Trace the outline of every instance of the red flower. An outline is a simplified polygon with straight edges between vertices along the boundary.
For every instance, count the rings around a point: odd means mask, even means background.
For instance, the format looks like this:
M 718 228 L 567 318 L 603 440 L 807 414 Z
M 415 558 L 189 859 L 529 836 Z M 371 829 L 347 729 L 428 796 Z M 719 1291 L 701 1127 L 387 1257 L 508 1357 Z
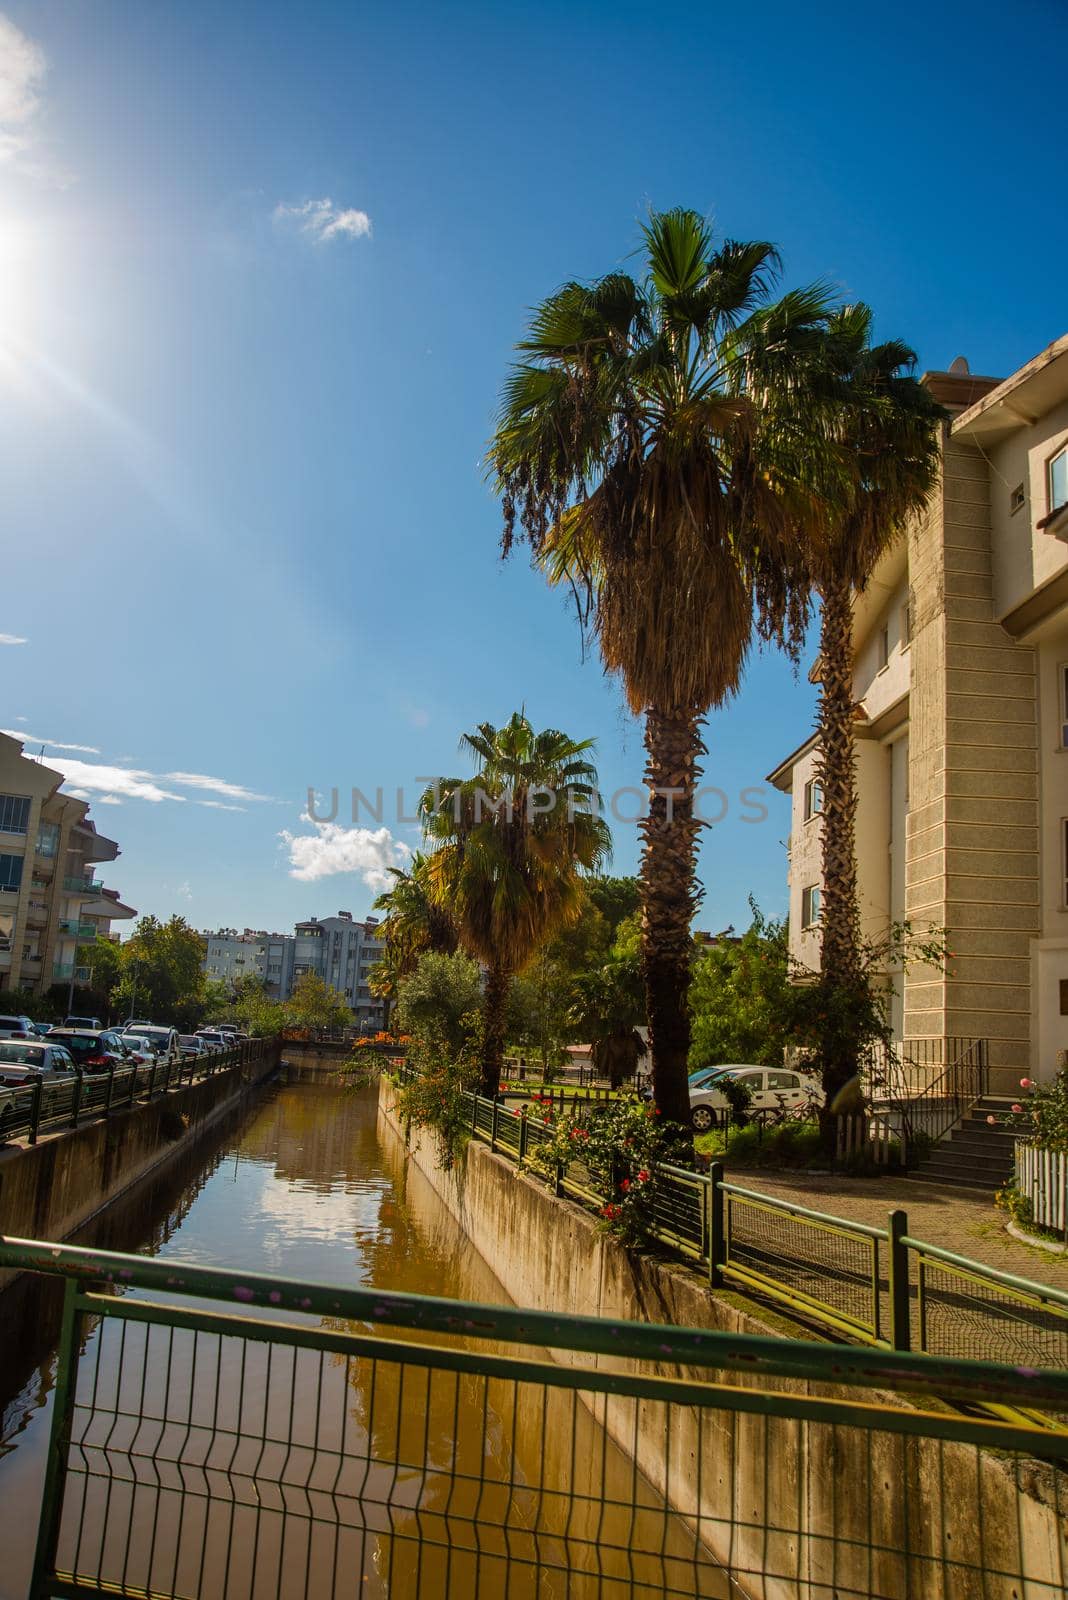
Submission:
M 638 1172 L 637 1177 L 639 1182 L 644 1183 L 649 1181 L 650 1175 L 648 1171 L 643 1169 Z
M 620 1189 L 624 1192 L 628 1191 L 630 1187 L 630 1182 L 629 1178 L 624 1178 L 620 1184 Z

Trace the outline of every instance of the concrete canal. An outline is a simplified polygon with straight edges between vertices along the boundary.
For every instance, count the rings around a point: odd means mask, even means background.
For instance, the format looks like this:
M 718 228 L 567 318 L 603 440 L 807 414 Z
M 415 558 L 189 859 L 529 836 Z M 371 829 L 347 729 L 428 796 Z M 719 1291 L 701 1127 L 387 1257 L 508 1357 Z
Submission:
M 311 1378 L 296 1365 L 284 1377 L 291 1414 L 315 1418 L 305 1492 L 314 1477 L 316 1447 L 343 1456 L 347 1437 L 373 1438 L 387 1415 L 398 1447 L 407 1432 L 453 1463 L 450 1495 L 479 1492 L 475 1520 L 488 1526 L 482 1555 L 423 1542 L 423 1520 L 440 1512 L 416 1481 L 406 1498 L 390 1483 L 393 1506 L 385 1525 L 362 1514 L 325 1555 L 308 1534 L 294 1546 L 290 1524 L 310 1519 L 286 1498 L 255 1512 L 278 1523 L 277 1557 L 258 1568 L 232 1518 L 226 1537 L 185 1524 L 200 1570 L 184 1571 L 182 1549 L 189 1484 L 174 1486 L 171 1510 L 156 1494 L 131 1493 L 122 1560 L 101 1554 L 101 1578 L 124 1585 L 142 1570 L 153 1593 L 294 1600 L 333 1596 L 574 1597 L 683 1594 L 726 1595 L 729 1588 L 681 1521 L 667 1513 L 628 1455 L 610 1441 L 573 1393 L 552 1394 L 538 1417 L 495 1403 L 492 1386 L 387 1383 L 364 1370 L 376 1363 L 324 1364 L 321 1356 Z M 307 1082 L 274 1086 L 170 1169 L 103 1216 L 76 1242 L 349 1286 L 361 1284 L 504 1305 L 508 1297 L 388 1128 L 379 1129 L 375 1093 Z M 6 1519 L 0 1595 L 23 1600 L 29 1584 L 55 1374 L 59 1307 L 53 1286 L 24 1277 L 0 1301 L 2 1434 L 0 1438 L 0 1500 Z M 517 1559 L 494 1539 L 526 1492 L 540 1550 L 536 1561 Z M 209 1402 L 197 1389 L 212 1382 L 215 1426 L 221 1433 L 219 1368 L 199 1375 L 195 1359 L 188 1377 L 190 1419 Z M 91 1327 L 84 1363 L 103 1376 L 123 1358 L 105 1350 L 98 1324 Z M 252 1384 L 263 1392 L 264 1419 L 280 1381 L 268 1363 Z M 494 1481 L 509 1485 L 508 1517 L 483 1487 L 489 1463 Z M 91 1536 L 94 1517 L 83 1512 L 78 1539 Z M 581 1548 L 582 1575 L 576 1577 L 569 1554 Z

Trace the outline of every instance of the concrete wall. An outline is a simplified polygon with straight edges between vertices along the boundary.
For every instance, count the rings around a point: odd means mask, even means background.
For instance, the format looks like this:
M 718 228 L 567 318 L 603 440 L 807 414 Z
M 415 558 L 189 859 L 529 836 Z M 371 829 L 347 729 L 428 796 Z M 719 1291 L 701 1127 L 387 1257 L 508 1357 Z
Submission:
M 62 1242 L 102 1208 L 154 1168 L 197 1139 L 216 1119 L 232 1109 L 250 1089 L 273 1071 L 279 1057 L 273 1048 L 258 1062 L 236 1066 L 79 1127 L 42 1136 L 36 1146 L 12 1146 L 0 1151 L 0 1233 L 12 1236 Z M 0 1273 L 0 1290 L 14 1277 L 13 1273 Z
M 972 1447 L 773 1417 L 673 1408 L 669 1419 L 662 1404 L 598 1398 L 591 1407 L 609 1434 L 681 1515 L 698 1506 L 702 1538 L 713 1556 L 736 1574 L 744 1592 L 761 1600 L 830 1600 L 837 1594 L 872 1594 L 887 1600 L 968 1600 L 1052 1599 L 1063 1594 L 1059 1525 L 1053 1477 L 1037 1462 L 1015 1476 L 1011 1460 L 978 1455 Z M 433 1140 L 414 1136 L 408 1161 L 428 1180 L 510 1296 L 517 1304 L 543 1310 L 752 1333 L 781 1331 L 753 1315 L 737 1297 L 711 1293 L 696 1273 L 627 1252 L 599 1230 L 593 1218 L 523 1175 L 479 1143 L 469 1145 L 461 1175 L 439 1170 Z M 989 1548 L 991 1569 L 1029 1573 L 1025 1587 L 990 1572 L 982 1581 L 953 1567 L 946 1555 L 959 1549 L 966 1561 L 980 1562 Z M 393 1110 L 392 1084 L 380 1083 L 380 1133 L 404 1137 Z M 553 1359 L 570 1366 L 596 1365 L 589 1355 L 558 1349 Z M 786 1392 L 841 1392 L 782 1380 L 765 1386 Z M 850 1395 L 900 1405 L 892 1396 Z M 700 1373 L 736 1384 L 736 1375 Z

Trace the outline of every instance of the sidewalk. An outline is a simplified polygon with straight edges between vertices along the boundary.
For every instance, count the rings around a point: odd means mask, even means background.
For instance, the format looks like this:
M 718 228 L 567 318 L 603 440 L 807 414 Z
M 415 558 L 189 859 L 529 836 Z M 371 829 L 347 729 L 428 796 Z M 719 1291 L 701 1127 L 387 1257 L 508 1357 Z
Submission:
M 1068 1253 L 1055 1254 L 1014 1240 L 1005 1230 L 1005 1215 L 994 1206 L 992 1194 L 940 1186 L 904 1178 L 863 1179 L 728 1166 L 725 1175 L 727 1181 L 817 1210 L 870 1225 L 885 1226 L 888 1212 L 899 1207 L 907 1212 L 909 1233 L 925 1242 L 975 1260 L 993 1268 L 1060 1289 L 1068 1290 Z

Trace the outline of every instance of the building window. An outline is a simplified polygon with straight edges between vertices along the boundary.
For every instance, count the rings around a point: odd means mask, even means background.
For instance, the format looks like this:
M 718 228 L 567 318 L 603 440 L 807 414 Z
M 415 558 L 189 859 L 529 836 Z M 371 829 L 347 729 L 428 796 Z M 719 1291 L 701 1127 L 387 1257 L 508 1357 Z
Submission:
M 60 827 L 58 823 L 41 822 L 39 826 L 35 848 L 37 854 L 47 858 L 53 858 L 58 854 L 60 839 Z
M 809 928 L 818 924 L 820 913 L 820 888 L 816 886 L 808 886 L 803 889 L 802 896 L 802 928 Z
M 1063 898 L 1062 903 L 1065 909 L 1068 909 L 1068 818 L 1064 818 L 1061 823 L 1062 833 L 1062 890 Z M 0 857 L 0 863 L 5 858 Z
M 889 624 L 884 624 L 879 633 L 877 642 L 878 652 L 878 670 L 882 670 L 888 667 L 890 651 Z
M 31 800 L 27 797 L 0 794 L 0 832 L 22 834 L 27 832 Z
M 0 890 L 17 892 L 21 885 L 21 881 L 23 865 L 23 857 L 19 855 L 0 854 Z
M 1068 749 L 1068 663 L 1062 663 L 1058 668 L 1060 709 L 1061 721 L 1061 745 L 1062 749 Z
M 1014 515 L 1023 508 L 1026 502 L 1025 485 L 1021 483 L 1014 488 L 1010 494 L 1010 515 Z
M 823 808 L 823 802 L 822 785 L 814 779 L 805 783 L 804 790 L 804 820 L 808 821 L 822 812 Z
M 1053 513 L 1068 504 L 1068 446 L 1050 459 L 1047 470 L 1048 476 L 1048 510 Z

